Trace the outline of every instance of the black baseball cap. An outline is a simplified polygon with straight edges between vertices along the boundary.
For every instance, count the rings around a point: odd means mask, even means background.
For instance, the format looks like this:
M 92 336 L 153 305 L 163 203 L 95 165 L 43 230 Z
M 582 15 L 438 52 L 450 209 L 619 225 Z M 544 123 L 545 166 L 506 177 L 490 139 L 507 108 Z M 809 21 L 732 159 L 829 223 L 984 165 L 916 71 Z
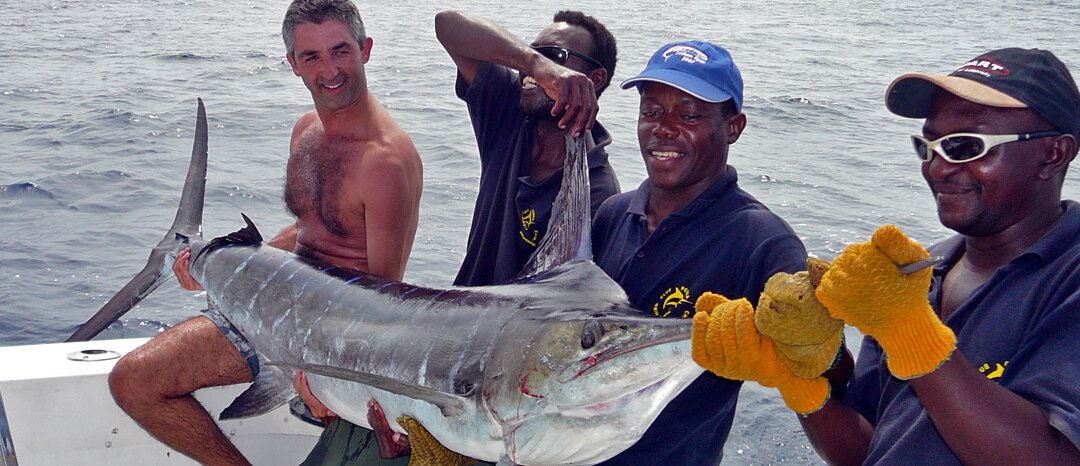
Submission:
M 930 112 L 934 91 L 940 88 L 966 100 L 984 105 L 1008 108 L 1029 108 L 1046 120 L 1060 132 L 1070 134 L 1080 139 L 1080 93 L 1066 66 L 1050 51 L 1037 49 L 1007 48 L 988 52 L 969 61 L 947 76 L 918 73 L 903 74 L 891 83 L 886 94 L 886 106 L 892 113 L 909 118 L 926 118 Z

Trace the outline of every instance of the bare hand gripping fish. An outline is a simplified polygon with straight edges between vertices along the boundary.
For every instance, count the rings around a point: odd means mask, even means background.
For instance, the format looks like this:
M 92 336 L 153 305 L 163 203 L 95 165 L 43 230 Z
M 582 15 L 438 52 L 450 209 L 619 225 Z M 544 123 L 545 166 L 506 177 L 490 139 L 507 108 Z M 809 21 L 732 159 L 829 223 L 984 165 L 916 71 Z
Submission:
M 290 380 L 297 369 L 307 372 L 312 392 L 333 411 L 355 424 L 367 426 L 367 401 L 376 398 L 395 431 L 404 432 L 394 419 L 407 415 L 417 420 L 444 446 L 472 458 L 509 464 L 592 464 L 608 459 L 635 443 L 668 402 L 704 371 L 690 357 L 691 320 L 656 318 L 632 309 L 623 290 L 591 261 L 588 182 L 584 141 L 569 137 L 563 179 L 546 236 L 516 282 L 500 286 L 446 289 L 424 288 L 324 264 L 261 244 L 263 240 L 249 218 L 243 230 L 206 242 L 201 239 L 201 212 L 206 170 L 206 123 L 200 100 L 195 147 L 177 219 L 142 271 L 71 339 L 90 338 L 129 309 L 170 274 L 172 252 L 191 246 L 191 274 L 205 287 L 208 299 L 252 344 L 259 353 L 262 369 L 253 384 L 222 413 L 222 419 L 265 413 L 294 396 Z

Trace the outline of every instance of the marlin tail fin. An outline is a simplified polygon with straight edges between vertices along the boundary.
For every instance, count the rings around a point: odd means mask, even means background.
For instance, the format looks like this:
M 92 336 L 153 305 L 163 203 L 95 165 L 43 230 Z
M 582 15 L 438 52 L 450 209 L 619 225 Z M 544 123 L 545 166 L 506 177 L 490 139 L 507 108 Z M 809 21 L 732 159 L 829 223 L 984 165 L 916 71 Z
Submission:
M 164 237 L 152 250 L 146 264 L 140 272 L 117 293 L 96 313 L 65 341 L 85 341 L 93 338 L 122 316 L 171 276 L 171 267 L 175 256 L 189 237 L 201 237 L 201 227 L 205 188 L 205 180 L 207 164 L 207 124 L 203 101 L 198 99 L 197 121 L 192 155 L 180 203 L 173 224 Z

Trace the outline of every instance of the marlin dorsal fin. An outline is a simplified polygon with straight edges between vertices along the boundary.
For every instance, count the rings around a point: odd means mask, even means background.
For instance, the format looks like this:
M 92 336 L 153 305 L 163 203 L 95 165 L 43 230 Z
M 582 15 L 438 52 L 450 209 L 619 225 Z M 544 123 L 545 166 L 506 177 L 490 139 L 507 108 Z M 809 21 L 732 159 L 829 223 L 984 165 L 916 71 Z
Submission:
M 564 162 L 562 184 L 553 204 L 551 217 L 547 228 L 547 232 L 518 277 L 528 277 L 574 260 L 592 258 L 590 188 L 588 174 L 587 154 L 584 138 L 573 138 L 568 131 L 566 135 L 566 157 Z

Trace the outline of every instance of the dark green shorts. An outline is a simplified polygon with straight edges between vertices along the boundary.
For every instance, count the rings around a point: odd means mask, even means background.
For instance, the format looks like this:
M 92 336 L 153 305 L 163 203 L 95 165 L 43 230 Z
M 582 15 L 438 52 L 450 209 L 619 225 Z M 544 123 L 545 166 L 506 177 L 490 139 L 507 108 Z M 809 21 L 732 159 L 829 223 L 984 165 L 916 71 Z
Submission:
M 405 457 L 388 460 L 381 458 L 378 443 L 373 431 L 352 424 L 342 419 L 336 419 L 325 429 L 316 445 L 300 466 L 359 465 L 408 465 L 409 457 Z

